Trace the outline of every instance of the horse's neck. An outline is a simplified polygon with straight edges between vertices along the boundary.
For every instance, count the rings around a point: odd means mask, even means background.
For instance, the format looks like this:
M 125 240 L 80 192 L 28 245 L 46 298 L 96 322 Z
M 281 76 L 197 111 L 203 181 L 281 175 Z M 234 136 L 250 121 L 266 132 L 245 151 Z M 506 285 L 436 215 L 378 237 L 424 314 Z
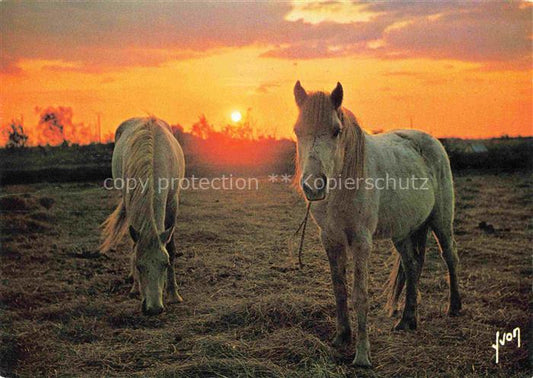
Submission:
M 140 232 L 152 232 L 155 228 L 155 215 L 154 206 L 155 202 L 154 191 L 147 187 L 146 189 L 138 188 L 129 196 L 129 205 L 128 214 L 130 221 L 134 228 Z M 143 177 L 138 180 L 144 184 L 141 185 L 152 185 L 152 183 L 146 180 L 152 180 L 153 178 Z

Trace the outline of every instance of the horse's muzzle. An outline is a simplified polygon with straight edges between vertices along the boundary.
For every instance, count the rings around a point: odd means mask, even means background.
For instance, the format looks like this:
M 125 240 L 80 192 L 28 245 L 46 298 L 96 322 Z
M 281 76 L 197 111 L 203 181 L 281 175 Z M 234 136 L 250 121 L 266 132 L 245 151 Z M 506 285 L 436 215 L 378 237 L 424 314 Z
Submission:
M 312 201 L 317 201 L 322 200 L 326 197 L 327 189 L 327 177 L 322 174 L 314 177 L 311 175 L 305 175 L 302 177 L 301 184 L 302 188 L 307 200 Z
M 162 313 L 164 309 L 164 307 L 160 306 L 155 306 L 147 307 L 146 302 L 146 300 L 143 300 L 142 303 L 142 311 L 144 315 L 151 316 L 158 315 Z

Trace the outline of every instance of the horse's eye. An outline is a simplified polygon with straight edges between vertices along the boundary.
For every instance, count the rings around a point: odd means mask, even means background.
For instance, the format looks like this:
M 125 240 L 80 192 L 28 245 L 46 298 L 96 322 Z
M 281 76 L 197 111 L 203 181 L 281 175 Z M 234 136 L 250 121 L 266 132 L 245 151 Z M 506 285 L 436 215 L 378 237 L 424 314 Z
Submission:
M 342 131 L 340 127 L 336 127 L 334 130 L 333 135 L 334 137 L 338 137 L 340 135 Z

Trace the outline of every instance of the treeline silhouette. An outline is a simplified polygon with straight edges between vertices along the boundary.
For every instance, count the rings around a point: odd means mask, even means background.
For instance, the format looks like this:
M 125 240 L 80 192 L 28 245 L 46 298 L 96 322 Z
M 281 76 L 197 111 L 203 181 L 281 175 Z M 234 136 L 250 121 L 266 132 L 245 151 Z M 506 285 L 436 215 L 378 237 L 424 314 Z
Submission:
M 72 113 L 69 108 L 49 108 L 42 113 L 39 121 L 41 138 L 46 135 L 46 139 L 40 139 L 41 146 L 29 146 L 13 143 L 15 134 L 20 139 L 19 132 L 24 130 L 22 125 L 12 122 L 17 132 L 12 135 L 4 149 L 0 149 L 0 182 L 5 185 L 14 183 L 80 181 L 104 179 L 111 176 L 111 160 L 114 143 L 92 143 L 84 145 L 70 142 L 69 136 L 78 135 L 73 133 Z M 186 175 L 209 176 L 223 174 L 246 175 L 265 175 L 273 173 L 281 174 L 293 172 L 294 168 L 295 145 L 293 141 L 286 139 L 278 139 L 271 136 L 257 135 L 251 119 L 248 113 L 242 122 L 217 129 L 203 114 L 191 127 L 189 132 L 179 124 L 170 125 L 171 130 L 182 146 L 186 161 Z M 44 140 L 53 142 L 44 144 Z
M 34 135 L 42 145 L 27 147 L 32 134 L 27 135 L 21 121 L 12 121 L 6 128 L 8 137 L 5 143 L 6 148 L 0 149 L 0 184 L 5 185 L 18 183 L 102 180 L 111 176 L 111 160 L 113 148 L 113 134 L 104 136 L 108 143 L 92 143 L 84 145 L 75 142 L 91 140 L 95 135 L 87 125 L 72 123 L 73 113 L 69 107 L 49 107 L 40 110 L 38 133 Z M 295 141 L 256 134 L 254 125 L 248 113 L 242 122 L 217 128 L 202 115 L 187 131 L 179 124 L 170 125 L 171 130 L 182 146 L 185 156 L 188 176 L 210 176 L 222 174 L 249 175 L 290 174 L 294 171 Z M 502 137 L 483 140 L 441 139 L 450 157 L 452 168 L 456 171 L 475 169 L 498 171 L 530 170 L 533 166 L 533 137 Z
M 96 142 L 103 143 L 107 143 L 113 141 L 113 133 L 108 132 L 103 135 L 100 134 L 100 129 L 98 124 L 91 125 L 73 121 L 73 111 L 71 107 L 63 106 L 50 106 L 45 108 L 35 107 L 35 111 L 38 115 L 38 120 L 36 125 L 32 128 L 26 128 L 22 119 L 13 119 L 8 124 L 3 126 L 0 133 L 0 145 L 4 145 L 7 148 L 23 148 L 29 146 L 51 146 L 81 144 L 88 144 Z
M 533 169 L 533 137 L 517 137 L 513 138 L 506 136 L 497 138 L 476 140 L 467 140 L 456 138 L 440 139 L 446 150 L 450 159 L 452 170 L 457 171 L 473 169 L 499 172 L 504 171 L 529 170 Z

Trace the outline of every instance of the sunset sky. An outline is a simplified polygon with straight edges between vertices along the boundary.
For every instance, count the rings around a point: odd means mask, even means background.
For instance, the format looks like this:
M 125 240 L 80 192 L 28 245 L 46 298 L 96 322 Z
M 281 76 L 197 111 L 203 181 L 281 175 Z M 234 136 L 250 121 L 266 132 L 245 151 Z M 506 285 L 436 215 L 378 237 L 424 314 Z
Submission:
M 104 133 L 113 131 L 120 122 L 130 117 L 152 113 L 172 124 L 178 123 L 188 127 L 202 114 L 219 127 L 232 122 L 232 112 L 249 110 L 259 133 L 293 138 L 292 128 L 297 112 L 292 93 L 295 81 L 300 79 L 305 89 L 331 91 L 339 80 L 344 86 L 346 107 L 352 110 L 365 128 L 385 130 L 412 126 L 439 136 L 478 137 L 532 135 L 532 5 L 524 2 L 396 2 L 351 3 L 347 2 L 198 2 L 176 3 L 123 2 L 63 3 L 5 2 L 0 2 L 1 20 L 1 95 L 0 116 L 2 125 L 23 114 L 25 126 L 31 130 L 37 123 L 36 107 L 71 106 L 75 121 L 93 125 L 100 112 Z

